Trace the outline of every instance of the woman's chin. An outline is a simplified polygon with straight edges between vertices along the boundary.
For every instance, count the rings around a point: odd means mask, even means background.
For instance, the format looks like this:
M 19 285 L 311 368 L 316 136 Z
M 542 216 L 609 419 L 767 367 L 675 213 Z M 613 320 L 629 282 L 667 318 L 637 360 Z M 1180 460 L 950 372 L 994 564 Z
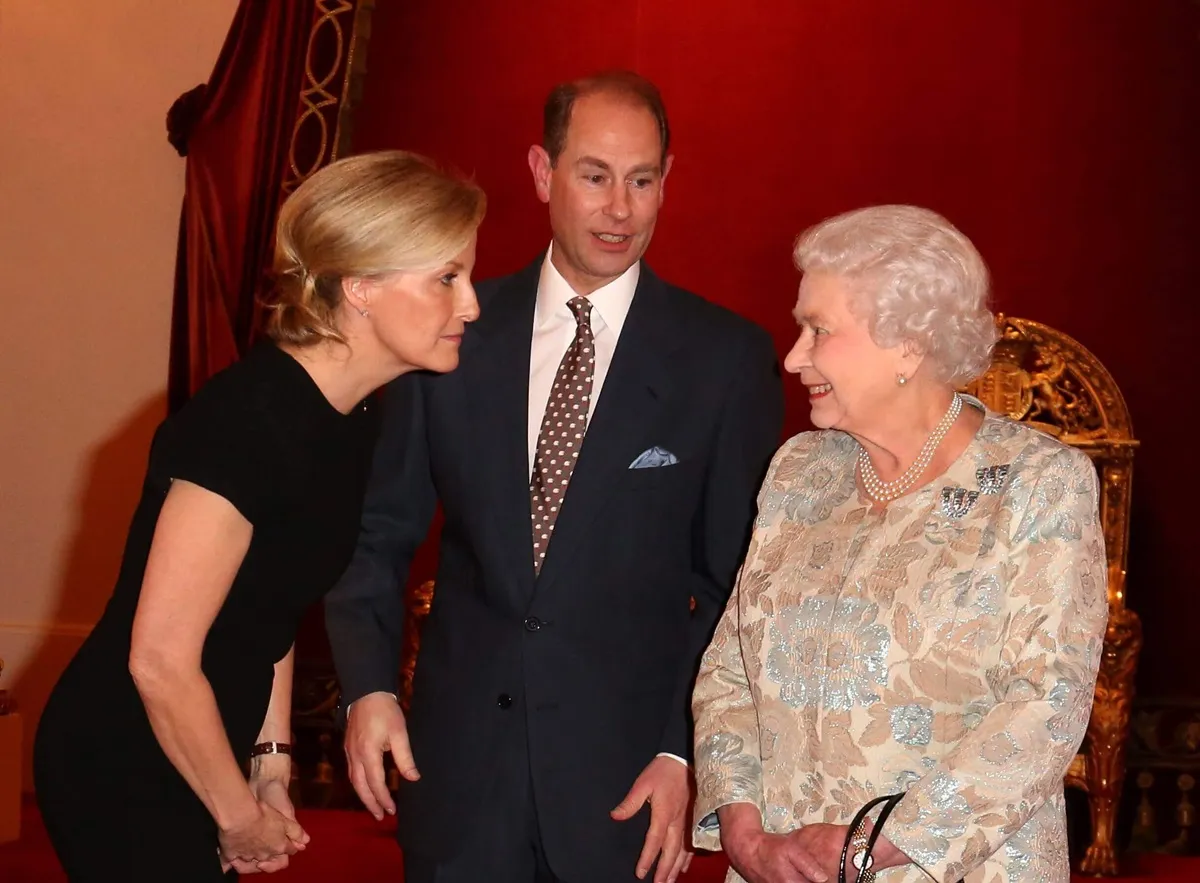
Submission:
M 817 430 L 827 430 L 835 428 L 836 421 L 833 414 L 819 403 L 814 403 L 810 409 L 810 422 Z
M 419 356 L 396 356 L 403 363 L 411 366 L 411 370 L 438 373 L 447 373 L 457 368 L 459 363 L 459 355 L 457 347 L 452 348 L 439 346 L 433 351 L 423 353 Z
M 440 373 L 447 373 L 456 369 L 459 364 L 459 357 L 456 349 L 452 354 L 438 353 L 427 360 L 428 364 L 422 366 L 424 370 Z

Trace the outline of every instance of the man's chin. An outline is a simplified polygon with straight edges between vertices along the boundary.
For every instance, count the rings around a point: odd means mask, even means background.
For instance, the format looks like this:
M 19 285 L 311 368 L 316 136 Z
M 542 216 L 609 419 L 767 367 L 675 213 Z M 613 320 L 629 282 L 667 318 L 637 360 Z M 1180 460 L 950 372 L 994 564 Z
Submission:
M 591 274 L 598 278 L 617 278 L 639 261 L 643 252 L 632 247 L 625 252 L 617 253 L 593 251 L 589 261 Z

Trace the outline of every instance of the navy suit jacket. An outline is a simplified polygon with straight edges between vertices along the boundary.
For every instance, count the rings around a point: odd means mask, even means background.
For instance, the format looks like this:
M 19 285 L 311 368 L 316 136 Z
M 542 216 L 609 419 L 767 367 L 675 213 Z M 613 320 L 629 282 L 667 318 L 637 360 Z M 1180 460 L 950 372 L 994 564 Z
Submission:
M 425 538 L 438 501 L 444 516 L 432 609 L 423 627 L 408 726 L 421 781 L 402 784 L 398 797 L 400 842 L 429 855 L 450 855 L 472 825 L 489 824 L 475 808 L 497 765 L 512 762 L 511 752 L 527 750 L 543 845 L 551 865 L 596 881 L 631 876 L 648 822 L 648 810 L 621 824 L 608 815 L 659 751 L 691 758 L 690 696 L 697 664 L 729 595 L 749 537 L 757 490 L 782 432 L 782 391 L 774 345 L 765 330 L 719 306 L 661 281 L 645 266 L 583 443 L 540 575 L 533 568 L 527 438 L 529 362 L 540 259 L 515 275 L 478 284 L 481 317 L 465 332 L 459 369 L 445 375 L 407 374 L 385 388 L 382 428 L 357 551 L 345 576 L 326 600 L 327 628 L 346 704 L 371 691 L 396 691 L 404 616 L 402 589 L 414 551 Z M 657 445 L 678 461 L 653 468 L 629 469 L 638 456 Z

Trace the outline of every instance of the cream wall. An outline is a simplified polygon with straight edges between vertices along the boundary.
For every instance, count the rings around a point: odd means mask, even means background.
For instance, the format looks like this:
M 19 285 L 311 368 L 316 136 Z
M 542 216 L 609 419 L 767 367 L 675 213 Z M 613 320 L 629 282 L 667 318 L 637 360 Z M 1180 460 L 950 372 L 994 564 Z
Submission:
M 175 97 L 208 78 L 237 6 L 237 0 L 0 0 L 0 352 L 0 657 L 6 663 L 0 686 L 13 692 L 25 715 L 26 777 L 34 721 L 56 676 L 103 609 L 118 568 L 125 529 L 133 512 L 152 430 L 164 414 L 171 295 L 184 163 L 166 141 L 165 116 Z

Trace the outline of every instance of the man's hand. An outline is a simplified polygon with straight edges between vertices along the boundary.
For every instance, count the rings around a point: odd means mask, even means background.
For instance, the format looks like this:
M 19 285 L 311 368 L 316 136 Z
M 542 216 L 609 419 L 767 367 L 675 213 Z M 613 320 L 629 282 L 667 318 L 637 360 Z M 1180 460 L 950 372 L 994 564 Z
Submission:
M 391 694 L 378 692 L 366 695 L 355 701 L 349 711 L 344 746 L 351 783 L 366 808 L 378 820 L 382 820 L 385 814 L 395 814 L 395 806 L 387 787 L 383 763 L 383 753 L 390 751 L 400 774 L 409 781 L 415 781 L 420 777 L 412 755 L 404 716 L 396 700 Z
M 830 880 L 836 880 L 836 865 L 838 858 L 834 858 L 834 872 L 830 875 L 817 859 L 798 839 L 802 831 L 785 834 L 769 834 L 764 832 L 758 808 L 749 804 L 730 804 L 719 809 L 721 845 L 732 867 L 749 883 L 826 883 Z
M 654 759 L 638 777 L 624 799 L 611 813 L 613 820 L 624 821 L 632 818 L 646 802 L 650 804 L 650 824 L 636 870 L 637 877 L 643 880 L 657 857 L 657 867 L 653 883 L 673 883 L 679 874 L 686 871 L 690 865 L 692 854 L 684 845 L 684 836 L 688 828 L 688 817 L 692 796 L 691 773 L 687 766 L 672 758 L 659 757 Z

